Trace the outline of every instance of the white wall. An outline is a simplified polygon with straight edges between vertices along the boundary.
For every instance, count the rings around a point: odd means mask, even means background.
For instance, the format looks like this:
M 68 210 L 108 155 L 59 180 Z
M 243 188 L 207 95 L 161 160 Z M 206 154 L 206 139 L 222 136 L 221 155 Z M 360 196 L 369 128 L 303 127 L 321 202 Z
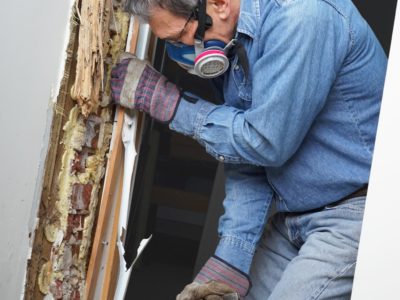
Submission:
M 0 11 L 0 35 L 1 39 L 0 54 L 0 99 L 1 103 L 0 114 L 0 260 L 0 299 L 19 299 L 22 292 L 25 277 L 26 259 L 29 252 L 29 233 L 33 228 L 40 197 L 44 161 L 48 145 L 49 129 L 51 118 L 51 104 L 57 95 L 59 81 L 63 70 L 66 42 L 69 31 L 69 17 L 71 10 L 72 0 L 64 1 L 45 0 L 39 1 L 24 0 L 20 1 L 2 1 Z
M 352 300 L 374 300 L 378 299 L 393 300 L 400 300 L 400 132 L 400 4 L 398 3 L 389 60 L 379 124 L 373 161 L 365 214 L 358 257 Z

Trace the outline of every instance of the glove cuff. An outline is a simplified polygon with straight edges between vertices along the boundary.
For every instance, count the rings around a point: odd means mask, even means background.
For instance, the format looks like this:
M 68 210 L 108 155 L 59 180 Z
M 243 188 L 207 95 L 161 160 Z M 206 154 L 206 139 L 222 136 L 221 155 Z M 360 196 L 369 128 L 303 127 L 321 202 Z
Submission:
M 214 255 L 209 259 L 200 271 L 194 280 L 196 282 L 200 283 L 204 283 L 208 282 L 212 280 L 224 283 L 236 291 L 242 298 L 246 296 L 251 286 L 251 283 L 248 275 L 239 270 L 226 262 L 220 258 Z

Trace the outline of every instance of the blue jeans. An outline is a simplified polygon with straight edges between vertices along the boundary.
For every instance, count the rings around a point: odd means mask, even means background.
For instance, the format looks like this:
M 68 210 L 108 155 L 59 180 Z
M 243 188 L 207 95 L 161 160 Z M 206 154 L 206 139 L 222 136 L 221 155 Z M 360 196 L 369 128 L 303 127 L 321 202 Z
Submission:
M 357 256 L 359 240 L 364 209 L 365 197 L 358 197 L 345 200 L 336 205 L 328 206 L 317 211 L 304 213 L 278 213 L 273 215 L 257 250 L 251 270 L 250 276 L 252 280 L 253 286 L 245 300 L 277 300 L 350 299 Z

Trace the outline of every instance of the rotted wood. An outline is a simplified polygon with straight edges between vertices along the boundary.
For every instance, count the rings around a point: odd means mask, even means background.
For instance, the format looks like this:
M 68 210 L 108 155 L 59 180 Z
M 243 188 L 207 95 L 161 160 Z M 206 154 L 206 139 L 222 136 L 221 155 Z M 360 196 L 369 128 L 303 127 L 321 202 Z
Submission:
M 79 48 L 77 54 L 77 71 L 74 84 L 71 90 L 71 95 L 78 103 L 82 110 L 82 114 L 87 117 L 91 113 L 96 111 L 99 106 L 101 94 L 104 90 L 103 86 L 104 80 L 104 69 L 103 65 L 104 57 L 104 53 L 107 53 L 107 49 L 104 49 L 110 36 L 108 26 L 110 19 L 112 7 L 111 0 L 100 1 L 82 0 L 80 4 L 80 10 L 79 18 L 81 23 L 79 31 Z
M 87 124 L 94 120 L 99 120 L 95 116 L 110 108 L 103 109 L 99 107 L 101 97 L 107 89 L 103 87 L 104 78 L 110 73 L 105 74 L 105 65 L 110 65 L 115 62 L 114 58 L 119 51 L 117 46 L 123 45 L 124 50 L 126 40 L 127 30 L 115 33 L 109 26 L 111 15 L 115 13 L 111 6 L 111 0 L 76 0 L 76 5 L 71 21 L 71 31 L 64 74 L 57 102 L 54 106 L 54 112 L 49 149 L 46 159 L 43 188 L 38 216 L 38 225 L 33 238 L 32 256 L 28 263 L 27 275 L 24 299 L 43 299 L 45 293 L 58 299 L 62 293 L 62 298 L 77 299 L 84 296 L 75 292 L 71 295 L 64 294 L 64 284 L 68 285 L 68 278 L 65 283 L 61 279 L 51 283 L 60 292 L 54 296 L 54 290 L 44 290 L 43 287 L 49 286 L 50 281 L 44 279 L 55 278 L 43 276 L 43 267 L 49 266 L 48 273 L 55 273 L 49 262 L 55 249 L 57 253 L 57 263 L 65 261 L 60 247 L 56 249 L 54 241 L 48 238 L 45 234 L 46 224 L 52 223 L 51 218 L 56 216 L 59 189 L 59 184 L 62 165 L 62 158 L 65 151 L 64 139 L 65 133 L 63 129 L 72 108 L 76 106 L 72 96 L 77 100 L 80 107 L 80 112 L 85 116 L 84 123 Z M 89 257 L 87 252 L 91 242 L 91 227 L 86 230 L 85 247 L 79 254 L 79 259 L 85 260 L 80 271 L 78 280 L 80 285 L 86 281 L 86 264 Z M 90 208 L 90 212 L 95 216 L 97 199 L 90 197 L 94 204 Z M 56 271 L 60 274 L 64 271 L 63 264 L 59 264 Z M 102 174 L 96 172 L 96 182 L 101 180 Z M 121 112 L 122 118 L 119 122 L 123 123 L 123 112 Z M 88 18 L 98 18 L 88 22 Z M 97 190 L 91 193 L 93 195 L 97 194 Z M 114 35 L 110 38 L 111 29 Z M 118 13 L 122 12 L 118 6 Z M 126 25 L 128 21 L 124 16 Z M 114 38 L 117 34 L 118 41 Z M 103 144 L 109 144 L 109 140 Z M 85 228 L 79 228 L 80 232 Z M 80 206 L 79 202 L 74 204 Z M 90 48 L 88 52 L 85 48 Z M 92 135 L 88 132 L 88 137 Z M 94 132 L 98 129 L 93 128 Z M 85 168 L 84 164 L 80 167 Z
M 68 119 L 68 113 L 75 104 L 68 92 L 72 85 L 75 79 L 74 75 L 76 67 L 76 61 L 74 58 L 74 54 L 78 45 L 78 25 L 74 20 L 74 15 L 71 21 L 69 42 L 67 48 L 67 56 L 65 62 L 64 75 L 61 82 L 59 95 L 56 102 L 53 107 L 53 117 L 50 134 L 49 147 L 46 158 L 41 198 L 38 215 L 38 223 L 34 232 L 30 233 L 32 241 L 32 250 L 31 257 L 28 261 L 25 290 L 24 295 L 24 300 L 43 299 L 43 295 L 38 288 L 37 280 L 40 269 L 42 265 L 49 257 L 52 245 L 46 238 L 44 232 L 45 223 L 47 218 L 47 213 L 54 206 L 54 202 L 52 201 L 53 195 L 57 193 L 57 181 L 58 173 L 61 167 L 61 162 L 58 158 L 62 156 L 63 148 L 61 142 L 63 135 L 63 127 Z

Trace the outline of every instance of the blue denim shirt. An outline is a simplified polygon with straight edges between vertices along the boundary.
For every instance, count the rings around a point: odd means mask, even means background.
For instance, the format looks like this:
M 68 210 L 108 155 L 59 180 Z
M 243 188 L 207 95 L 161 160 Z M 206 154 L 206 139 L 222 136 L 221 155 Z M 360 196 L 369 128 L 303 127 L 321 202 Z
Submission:
M 224 105 L 215 105 L 201 99 L 195 102 L 181 101 L 170 128 L 192 137 L 205 147 L 208 153 L 226 164 L 226 185 L 225 214 L 220 220 L 219 231 L 221 238 L 216 254 L 244 271 L 248 272 L 255 249 L 265 223 L 265 216 L 273 200 L 278 211 L 299 212 L 325 206 L 355 191 L 368 181 L 378 119 L 387 61 L 384 52 L 372 31 L 350 0 L 242 0 L 236 36 L 246 49 L 250 66 L 250 75 L 246 78 L 236 56 L 232 59 L 230 68 L 223 78 Z

